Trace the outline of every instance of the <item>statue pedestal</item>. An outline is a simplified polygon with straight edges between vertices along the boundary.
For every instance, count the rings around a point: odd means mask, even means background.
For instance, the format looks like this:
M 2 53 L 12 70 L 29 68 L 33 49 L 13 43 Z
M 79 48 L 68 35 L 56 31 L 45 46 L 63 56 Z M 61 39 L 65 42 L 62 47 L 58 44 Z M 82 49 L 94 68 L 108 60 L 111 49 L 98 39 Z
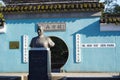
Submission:
M 49 49 L 43 48 L 32 48 L 29 52 L 29 77 L 28 75 L 29 80 L 50 80 L 51 78 L 51 54 Z

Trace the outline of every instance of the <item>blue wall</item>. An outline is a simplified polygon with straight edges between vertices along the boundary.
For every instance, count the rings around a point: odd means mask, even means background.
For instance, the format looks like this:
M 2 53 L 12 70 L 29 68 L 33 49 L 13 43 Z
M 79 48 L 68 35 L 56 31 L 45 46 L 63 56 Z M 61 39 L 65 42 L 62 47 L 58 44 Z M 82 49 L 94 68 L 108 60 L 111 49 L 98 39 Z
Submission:
M 65 22 L 66 24 L 66 31 L 50 32 L 45 32 L 45 35 L 50 36 L 55 36 L 60 38 L 67 44 L 69 51 L 69 57 L 66 63 L 61 69 L 67 72 L 110 72 L 120 72 L 120 63 L 119 65 L 120 57 L 119 59 L 120 53 L 119 45 L 120 47 L 119 39 L 120 41 L 120 33 L 118 32 L 100 32 L 100 28 L 99 17 L 92 17 L 90 18 L 53 18 L 49 19 L 45 18 L 41 19 L 31 19 L 7 20 L 6 21 L 7 30 L 5 34 L 1 34 L 0 32 L 0 72 L 28 72 L 28 63 L 26 64 L 22 62 L 22 36 L 24 35 L 28 35 L 29 39 L 29 44 L 33 37 L 37 36 L 36 29 L 37 25 L 36 24 L 41 22 L 42 23 L 61 22 Z M 81 36 L 81 43 L 116 43 L 116 47 L 114 48 L 95 48 L 97 49 L 91 48 L 82 48 L 81 51 L 81 56 L 82 60 L 80 63 L 76 63 L 75 60 L 75 36 L 76 34 L 80 34 Z M 19 41 L 20 45 L 18 46 L 21 48 L 17 49 L 9 49 L 9 42 L 11 41 Z

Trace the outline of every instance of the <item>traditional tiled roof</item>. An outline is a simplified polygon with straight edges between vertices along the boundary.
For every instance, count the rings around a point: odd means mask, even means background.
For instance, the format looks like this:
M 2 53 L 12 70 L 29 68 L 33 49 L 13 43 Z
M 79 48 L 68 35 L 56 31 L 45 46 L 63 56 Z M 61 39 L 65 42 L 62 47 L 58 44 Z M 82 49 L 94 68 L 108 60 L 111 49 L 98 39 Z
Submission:
M 5 20 L 3 14 L 0 13 L 0 26 L 3 26 Z
M 7 4 L 13 4 L 26 3 L 36 3 L 49 2 L 53 2 L 51 3 L 56 2 L 58 3 L 59 1 L 59 3 L 63 2 L 61 3 L 70 2 L 99 2 L 99 0 L 5 0 L 3 1 Z
M 113 23 L 117 24 L 120 23 L 120 15 L 119 14 L 115 14 L 105 13 L 105 15 L 104 13 L 102 17 L 101 15 L 101 19 L 100 22 L 103 23 Z
M 79 11 L 86 12 L 86 11 L 93 12 L 100 11 L 104 9 L 104 7 L 103 3 L 100 3 L 96 0 L 93 2 L 93 0 L 83 0 L 83 1 L 81 0 L 81 2 L 74 2 L 77 0 L 73 1 L 69 1 L 65 0 L 68 2 L 58 2 L 60 1 L 53 3 L 55 2 L 46 2 L 38 3 L 32 4 L 34 3 L 30 4 L 32 3 L 13 4 L 7 4 L 6 5 L 5 7 L 0 7 L 0 13 L 9 13 L 7 14 L 16 13 L 20 14 L 23 13 L 31 13 L 29 12 L 33 13 L 37 13 L 35 12 L 39 13 L 43 13 L 56 12 L 54 13 L 59 12 L 72 12 L 70 11 L 75 12 L 77 11 L 81 12 Z M 11 3 L 11 2 L 8 1 L 12 1 L 12 3 L 14 2 L 14 0 L 4 0 L 9 2 L 6 3 Z M 4 17 L 1 17 L 0 15 L 0 20 L 4 22 Z M 22 0 L 20 0 L 22 1 L 24 0 Z M 34 0 L 30 0 L 32 1 Z M 52 0 L 54 1 L 56 0 Z M 28 0 L 25 0 L 26 1 Z M 86 2 L 83 2 L 84 1 Z
M 61 12 L 65 11 L 63 12 L 76 11 L 99 11 L 103 10 L 104 6 L 102 3 L 96 2 L 84 2 L 86 3 L 82 2 L 83 3 L 79 2 L 81 3 L 54 3 L 50 4 L 52 3 L 48 4 L 33 4 L 19 5 L 7 5 L 6 7 L 2 7 L 0 8 L 0 12 L 7 13 L 17 13 L 20 12 L 18 13 L 29 12 Z

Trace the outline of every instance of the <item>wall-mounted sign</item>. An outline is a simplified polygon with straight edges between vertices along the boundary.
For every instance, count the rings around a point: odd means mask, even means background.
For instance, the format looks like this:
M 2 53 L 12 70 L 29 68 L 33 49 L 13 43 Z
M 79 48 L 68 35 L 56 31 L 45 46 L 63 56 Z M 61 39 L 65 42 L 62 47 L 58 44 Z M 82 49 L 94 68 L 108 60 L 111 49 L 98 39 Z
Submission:
M 81 48 L 115 48 L 116 47 L 115 43 L 81 43 Z
M 81 47 L 80 41 L 81 43 L 80 38 L 80 34 L 76 34 L 76 60 L 77 64 L 79 62 L 81 62 L 81 52 L 80 45 Z
M 76 34 L 76 60 L 77 64 L 79 62 L 81 62 L 81 48 L 115 48 L 116 46 L 116 44 L 114 43 L 81 43 L 81 39 L 80 34 Z
M 19 41 L 10 41 L 9 44 L 9 49 L 19 49 Z
M 27 35 L 23 35 L 23 63 L 27 63 L 28 61 L 28 36 Z
M 66 29 L 66 24 L 64 23 L 38 23 L 38 26 L 40 26 L 44 27 L 44 30 L 47 31 L 65 31 Z

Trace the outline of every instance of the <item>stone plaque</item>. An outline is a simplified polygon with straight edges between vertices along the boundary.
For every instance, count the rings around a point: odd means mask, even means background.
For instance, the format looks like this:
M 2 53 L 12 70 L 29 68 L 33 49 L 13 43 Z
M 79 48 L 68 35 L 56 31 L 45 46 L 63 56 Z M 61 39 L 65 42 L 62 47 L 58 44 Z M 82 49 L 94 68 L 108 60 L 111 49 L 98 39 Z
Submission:
M 9 44 L 9 49 L 19 49 L 19 41 L 10 41 Z
M 45 31 L 65 31 L 66 29 L 66 24 L 64 23 L 38 23 L 38 26 L 42 26 L 43 27 Z

